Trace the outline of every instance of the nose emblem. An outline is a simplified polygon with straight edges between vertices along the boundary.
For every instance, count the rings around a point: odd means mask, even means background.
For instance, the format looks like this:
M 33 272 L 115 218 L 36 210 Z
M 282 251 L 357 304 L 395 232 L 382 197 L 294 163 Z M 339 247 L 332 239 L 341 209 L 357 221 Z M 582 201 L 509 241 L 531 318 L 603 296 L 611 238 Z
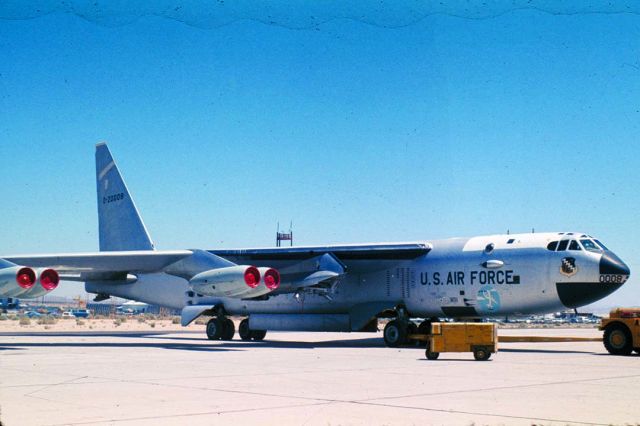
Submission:
M 561 266 L 560 270 L 563 275 L 570 276 L 574 275 L 577 273 L 578 269 L 575 262 L 575 258 L 571 257 L 566 257 L 562 259 Z

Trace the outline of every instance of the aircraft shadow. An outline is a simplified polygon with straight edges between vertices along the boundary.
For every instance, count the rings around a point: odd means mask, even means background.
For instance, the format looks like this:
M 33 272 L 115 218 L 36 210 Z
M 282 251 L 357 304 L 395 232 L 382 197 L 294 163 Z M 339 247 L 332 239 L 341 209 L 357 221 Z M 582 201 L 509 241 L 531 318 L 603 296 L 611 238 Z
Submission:
M 342 340 L 331 340 L 315 342 L 285 341 L 273 341 L 269 340 L 259 341 L 243 341 L 239 340 L 223 341 L 217 341 L 217 345 L 221 347 L 240 348 L 266 347 L 271 348 L 296 349 L 333 348 L 360 348 L 385 347 L 382 338 L 377 337 L 375 338 L 356 339 Z M 158 337 L 164 340 L 170 340 L 200 342 L 207 341 L 205 337 L 200 338 L 180 337 Z
M 94 347 L 99 348 L 121 348 L 125 349 L 138 348 L 150 348 L 189 351 L 216 352 L 221 352 L 236 351 L 239 349 L 229 348 L 216 344 L 198 344 L 176 343 L 148 342 L 117 343 L 107 342 L 55 342 L 51 343 L 37 342 L 32 343 L 0 343 L 0 351 L 11 350 L 22 350 L 30 348 L 90 348 Z
M 36 336 L 51 337 L 75 337 L 79 336 L 88 337 L 136 337 L 157 336 L 180 333 L 181 334 L 202 334 L 202 331 L 194 331 L 188 330 L 176 332 L 175 330 L 171 331 L 161 330 L 163 331 L 154 331 L 150 330 L 148 331 L 82 331 L 38 332 L 18 331 L 20 332 L 0 332 L 0 337 L 32 337 Z
M 31 348 L 50 347 L 89 348 L 93 347 L 110 348 L 151 348 L 192 351 L 237 351 L 258 348 L 303 349 L 326 348 L 360 348 L 385 347 L 381 338 L 374 338 L 324 341 L 316 342 L 282 341 L 243 341 L 239 340 L 210 342 L 204 337 L 197 338 L 185 337 L 164 337 L 159 333 L 102 333 L 98 334 L 90 333 L 64 333 L 29 333 L 11 334 L 11 336 L 34 337 L 46 336 L 51 337 L 117 337 L 121 339 L 141 339 L 145 341 L 129 342 L 101 342 L 97 341 L 47 342 L 24 342 L 6 343 L 0 342 L 0 351 L 7 350 L 15 350 Z

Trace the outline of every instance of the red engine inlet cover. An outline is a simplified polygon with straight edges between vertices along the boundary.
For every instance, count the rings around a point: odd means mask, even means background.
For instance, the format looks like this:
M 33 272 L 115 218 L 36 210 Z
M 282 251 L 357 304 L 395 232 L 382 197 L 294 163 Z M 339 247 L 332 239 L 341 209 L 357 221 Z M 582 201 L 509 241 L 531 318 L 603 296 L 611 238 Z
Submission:
M 20 287 L 26 289 L 30 289 L 35 284 L 36 280 L 36 275 L 33 269 L 25 267 L 20 269 L 17 273 L 16 277 L 16 281 Z
M 55 270 L 51 269 L 47 269 L 42 272 L 40 278 L 40 282 L 42 286 L 45 290 L 50 291 L 54 289 L 58 286 L 59 282 L 59 275 Z
M 250 266 L 245 270 L 244 277 L 245 283 L 251 288 L 255 288 L 259 285 L 260 279 L 260 273 L 256 267 L 252 266 Z
M 280 281 L 280 275 L 278 271 L 274 269 L 270 269 L 265 272 L 264 279 L 265 284 L 268 289 L 273 290 L 277 289 L 279 287 Z

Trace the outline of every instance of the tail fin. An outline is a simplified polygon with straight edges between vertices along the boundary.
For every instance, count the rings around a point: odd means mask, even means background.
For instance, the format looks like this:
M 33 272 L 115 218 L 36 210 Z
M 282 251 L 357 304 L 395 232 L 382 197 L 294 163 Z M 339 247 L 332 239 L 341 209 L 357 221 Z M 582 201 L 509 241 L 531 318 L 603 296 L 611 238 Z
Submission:
M 105 142 L 96 145 L 96 163 L 97 193 L 99 228 L 99 239 L 100 251 L 154 250 L 154 245 L 141 218 L 133 200 Z

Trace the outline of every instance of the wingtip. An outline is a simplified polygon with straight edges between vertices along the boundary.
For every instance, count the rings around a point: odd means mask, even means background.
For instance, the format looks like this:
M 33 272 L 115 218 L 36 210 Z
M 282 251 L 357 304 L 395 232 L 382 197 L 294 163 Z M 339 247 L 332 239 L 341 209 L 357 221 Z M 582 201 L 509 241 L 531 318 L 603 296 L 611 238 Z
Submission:
M 96 147 L 97 148 L 102 146 L 106 146 L 107 144 L 107 142 L 106 141 L 103 141 L 99 142 L 95 145 Z

